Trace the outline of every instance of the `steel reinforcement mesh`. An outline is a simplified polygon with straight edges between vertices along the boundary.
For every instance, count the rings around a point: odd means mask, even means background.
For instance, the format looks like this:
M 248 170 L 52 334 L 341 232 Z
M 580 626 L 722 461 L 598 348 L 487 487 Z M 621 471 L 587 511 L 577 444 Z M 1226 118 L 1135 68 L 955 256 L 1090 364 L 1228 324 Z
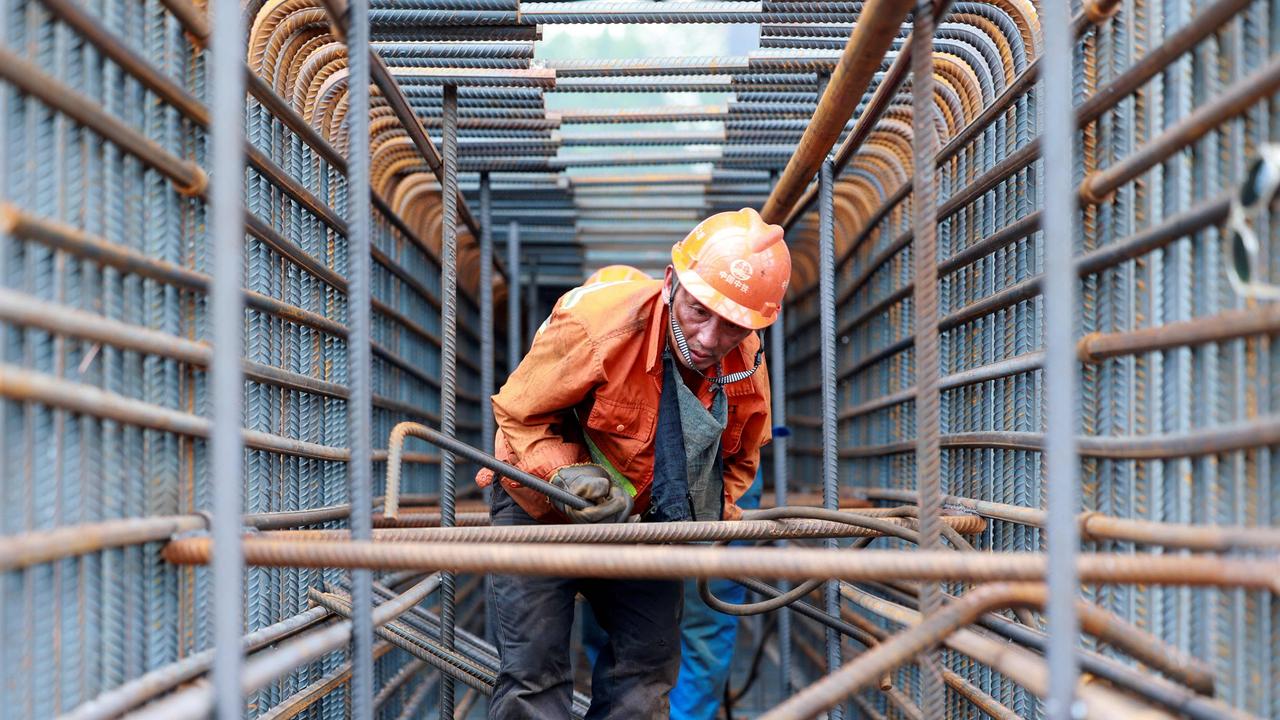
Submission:
M 1041 360 L 1041 165 L 1034 145 L 1040 127 L 1034 88 L 1014 100 L 986 129 L 947 151 L 938 166 L 938 253 L 942 396 L 942 491 L 951 495 L 1043 509 L 1045 501 L 1039 442 L 1044 427 Z M 1134 250 L 1123 249 L 1193 213 L 1201 213 L 1239 183 L 1260 145 L 1275 138 L 1274 94 L 1246 102 L 1247 109 L 1157 162 L 1099 203 L 1081 202 L 1075 255 L 1097 259 L 1081 275 L 1080 335 L 1126 332 L 1177 324 L 1251 306 L 1228 283 L 1220 216 Z M 850 230 L 837 234 L 837 354 L 841 484 L 915 490 L 915 455 L 911 202 L 884 179 L 894 173 L 855 161 L 837 185 L 836 220 Z M 1083 363 L 1080 401 L 1084 435 L 1125 439 L 1168 434 L 1175 441 L 1273 413 L 1277 410 L 1277 348 L 1266 334 L 1238 339 L 1132 352 Z M 1269 591 L 1090 585 L 1084 596 L 1212 665 L 1221 698 L 1262 717 L 1280 717 L 1280 605 Z M 1084 456 L 1081 473 L 1084 508 L 1116 516 L 1177 523 L 1268 526 L 1280 519 L 1280 479 L 1270 447 L 1190 456 L 1174 451 L 1157 458 Z M 1280 47 L 1275 4 L 1257 1 L 1080 129 L 1075 181 L 1125 159 L 1233 86 L 1260 77 Z M 1103 89 L 1186 26 L 1211 3 L 1125 2 L 1114 18 L 1082 34 L 1077 43 L 1074 93 L 1078 105 Z M 793 485 L 822 477 L 818 298 L 815 290 L 788 307 L 788 423 L 792 429 Z M 948 650 L 948 666 L 1022 716 L 1038 716 L 1044 708 L 1034 695 L 965 655 Z M 1005 551 L 1044 550 L 1040 529 L 993 519 L 975 546 Z M 973 74 L 983 108 L 990 106 L 1035 57 L 1014 46 L 1012 67 L 989 66 Z M 986 717 L 968 701 L 949 691 L 949 717 Z M 919 702 L 919 674 L 909 665 L 896 679 Z M 905 717 L 883 694 L 864 696 L 888 717 Z M 1133 542 L 1085 542 L 1087 550 L 1130 551 Z M 899 173 L 911 174 L 910 159 L 878 154 Z M 943 147 L 975 112 L 939 132 Z M 1275 248 L 1274 222 L 1262 233 L 1265 247 Z M 972 37 L 953 41 L 982 56 Z M 1102 644 L 1102 654 L 1124 656 Z
M 206 201 L 188 183 L 206 167 L 206 48 L 160 0 L 93 0 L 76 4 L 107 37 L 142 62 L 129 68 L 39 0 L 0 0 L 0 46 L 10 67 L 0 79 L 0 357 L 6 371 L 0 397 L 0 536 L 113 519 L 188 515 L 210 504 L 208 449 Z M 943 491 L 953 496 L 1043 508 L 1040 443 L 1043 430 L 1040 207 L 1044 204 L 1036 86 L 1020 83 L 1040 60 L 1036 9 L 1023 0 L 954 3 L 935 39 L 941 155 L 937 167 Z M 246 513 L 325 507 L 347 501 L 346 174 L 270 108 L 250 96 L 244 126 L 257 155 L 246 170 L 244 425 L 263 439 L 244 451 Z M 1119 517 L 1191 524 L 1275 526 L 1280 508 L 1280 486 L 1269 448 L 1207 452 L 1180 450 L 1196 437 L 1280 412 L 1274 350 L 1266 333 L 1219 341 L 1081 354 L 1083 439 L 1082 469 L 1084 508 Z M 1081 200 L 1077 238 L 1081 336 L 1111 339 L 1251 308 L 1228 284 L 1221 232 L 1222 194 L 1238 184 L 1259 147 L 1276 136 L 1274 94 L 1262 92 L 1188 142 L 1173 142 L 1101 195 Z M 0 573 L 0 716 L 54 718 L 133 678 L 210 647 L 209 571 L 165 564 L 159 542 L 147 542 Z M 835 206 L 840 475 L 842 486 L 914 490 L 912 199 L 909 94 L 902 94 L 837 182 Z M 1231 2 L 1125 0 L 1115 15 L 1084 27 L 1076 43 L 1074 92 L 1084 117 L 1074 171 L 1079 183 L 1150 149 L 1155 140 L 1187 131 L 1186 119 L 1238 87 L 1272 78 L 1280 37 L 1280 9 L 1267 0 L 1245 2 L 1218 28 L 1109 103 L 1099 99 L 1206 12 Z M 374 494 L 381 493 L 386 440 L 397 421 L 440 422 L 439 191 L 389 143 L 374 155 L 373 246 Z M 1265 590 L 1086 586 L 1086 597 L 1214 667 L 1219 698 L 1261 717 L 1280 717 L 1280 603 Z M 246 6 L 249 25 L 290 17 L 292 29 L 252 34 L 248 64 L 343 155 L 342 113 L 321 5 L 290 1 Z M 785 319 L 792 490 L 814 489 L 822 469 L 815 242 L 818 219 L 804 216 L 793 231 L 798 281 Z M 813 111 L 815 75 L 792 71 L 778 88 L 738 93 L 726 150 L 708 181 L 762 183 L 784 166 L 802 125 L 786 125 Z M 305 611 L 308 588 L 343 582 L 345 572 L 251 567 L 246 572 L 246 632 Z M 459 436 L 480 447 L 479 310 L 471 294 L 463 294 L 459 327 Z M 1023 717 L 1044 713 L 1037 697 L 976 660 L 946 650 L 948 667 Z M 463 118 L 520 117 L 539 128 L 524 140 L 551 136 L 535 92 L 463 93 Z M 402 683 L 410 656 L 395 649 L 375 661 L 375 690 L 389 687 L 378 716 L 393 717 L 435 685 L 432 673 Z M 267 715 L 297 691 L 343 670 L 346 653 L 334 652 L 249 697 L 247 716 Z M 975 543 L 981 550 L 1043 550 L 1039 528 L 993 519 Z M 761 29 L 762 48 L 839 49 L 843 37 L 773 25 Z M 438 490 L 436 455 L 413 455 L 404 475 L 408 493 Z M 337 719 L 348 711 L 340 681 L 302 715 Z M 502 217 L 538 224 L 538 197 L 506 206 L 497 190 Z M 1276 223 L 1258 226 L 1272 275 L 1280 278 Z M 920 703 L 920 672 L 911 665 L 895 673 L 895 686 Z M 984 718 L 971 702 L 948 690 L 948 718 Z M 881 692 L 860 697 L 888 719 L 907 716 Z M 796 652 L 801 680 L 825 672 L 820 655 Z M 374 40 L 416 39 L 415 31 L 376 26 Z M 407 83 L 407 96 L 438 111 L 438 96 Z M 1085 550 L 1128 551 L 1134 544 L 1086 539 Z M 156 71 L 180 92 L 164 94 L 142 80 Z M 796 643 L 817 648 L 820 636 L 798 625 Z M 963 134 L 991 107 L 1004 107 L 975 133 Z M 35 77 L 41 88 L 21 88 L 9 73 Z M 552 183 L 554 208 L 569 208 L 564 190 Z M 1172 449 L 1142 450 L 1147 437 L 1163 438 Z M 1105 655 L 1134 662 L 1106 645 L 1085 641 Z M 479 608 L 475 591 L 461 613 Z M 527 69 L 528 57 L 502 66 Z
M 103 393 L 94 411 L 75 411 L 54 400 L 23 402 L 7 391 L 0 420 L 0 535 L 110 519 L 189 514 L 209 506 L 209 470 L 214 461 L 198 428 L 166 429 L 208 414 L 207 363 L 191 363 L 189 347 L 207 338 L 205 206 L 136 154 L 8 83 L 0 82 L 0 180 L 5 212 L 46 222 L 74 237 L 58 242 L 6 226 L 0 234 L 0 272 L 6 297 L 1 360 L 76 394 Z M 246 513 L 314 508 L 347 502 L 347 451 L 346 242 L 342 229 L 347 190 L 344 176 L 252 97 L 245 118 L 248 141 L 293 185 L 287 188 L 252 165 L 246 170 L 246 205 L 257 224 L 245 237 L 245 359 L 259 370 L 246 372 L 244 428 L 299 443 L 286 452 L 246 448 L 244 461 Z M 150 542 L 0 574 L 0 631 L 4 639 L 0 716 L 46 718 L 68 711 L 102 692 L 209 646 L 211 629 L 209 571 L 168 565 L 158 556 L 163 543 Z M 381 208 L 373 221 L 374 448 L 384 448 L 393 425 L 406 419 L 439 424 L 440 267 L 436 248 Z M 138 132 L 167 156 L 207 168 L 205 128 L 151 91 L 38 2 L 4 2 L 1 43 L 53 81 Z M 104 31 L 199 103 L 204 103 L 207 53 L 156 0 L 110 0 L 80 4 Z M 250 568 L 246 571 L 245 631 L 267 626 L 308 608 L 307 590 L 346 576 L 330 570 Z M 459 437 L 479 443 L 477 305 L 467 297 L 460 305 Z M 303 667 L 248 699 L 253 717 L 344 663 L 340 652 Z M 18 306 L 47 317 L 70 315 L 102 320 L 95 330 L 57 331 L 15 320 Z M 437 457 L 420 453 L 404 469 L 405 492 L 436 492 Z M 306 713 L 312 717 L 338 717 L 345 705 L 341 686 Z M 121 397 L 164 415 L 132 422 L 113 409 Z M 384 654 L 376 666 L 381 686 L 409 659 L 401 652 Z M 411 682 L 380 706 L 393 716 L 417 686 Z M 375 494 L 380 494 L 386 461 L 374 462 Z M 154 349 L 142 350 L 135 336 L 147 331 Z

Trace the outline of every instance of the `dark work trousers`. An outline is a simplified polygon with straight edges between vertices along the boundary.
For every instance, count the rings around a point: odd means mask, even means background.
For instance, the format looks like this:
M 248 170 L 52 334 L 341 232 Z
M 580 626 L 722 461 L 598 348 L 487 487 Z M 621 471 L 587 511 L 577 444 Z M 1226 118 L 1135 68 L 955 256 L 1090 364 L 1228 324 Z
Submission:
M 592 702 L 586 720 L 610 718 L 668 718 L 669 693 L 677 678 L 680 664 L 680 618 L 683 604 L 682 583 L 675 581 L 584 579 L 499 575 L 491 575 L 488 600 L 497 618 L 495 632 L 500 659 L 496 688 L 489 706 L 489 720 L 542 720 L 569 717 L 573 687 L 570 654 L 575 595 L 582 593 L 609 638 L 592 670 Z M 490 513 L 493 526 L 529 525 L 537 523 L 495 482 Z

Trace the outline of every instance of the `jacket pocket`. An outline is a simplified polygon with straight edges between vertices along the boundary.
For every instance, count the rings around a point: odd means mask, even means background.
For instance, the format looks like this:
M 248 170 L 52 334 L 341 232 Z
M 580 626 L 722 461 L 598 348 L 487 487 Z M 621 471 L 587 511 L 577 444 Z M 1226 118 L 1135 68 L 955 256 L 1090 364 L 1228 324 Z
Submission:
M 738 452 L 741 447 L 741 444 L 745 423 L 740 415 L 731 409 L 725 430 L 722 435 L 722 454 L 727 455 Z
M 653 410 L 641 404 L 622 402 L 597 395 L 586 423 L 596 443 L 618 470 L 624 472 L 641 449 L 651 443 L 656 422 L 656 416 Z

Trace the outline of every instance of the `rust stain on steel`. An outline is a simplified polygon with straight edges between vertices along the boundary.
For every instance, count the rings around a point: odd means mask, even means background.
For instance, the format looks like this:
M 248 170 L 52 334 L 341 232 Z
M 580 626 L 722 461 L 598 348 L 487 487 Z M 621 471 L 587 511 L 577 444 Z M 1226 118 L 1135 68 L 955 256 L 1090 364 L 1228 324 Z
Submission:
M 263 566 L 358 567 L 382 570 L 436 570 L 578 577 L 677 579 L 738 575 L 775 577 L 787 579 L 834 578 L 849 580 L 940 580 L 975 582 L 1041 580 L 1045 574 L 1045 556 L 1041 553 L 1022 552 L 956 553 L 952 552 L 882 551 L 837 552 L 805 548 L 755 548 L 610 546 L 605 553 L 598 544 L 544 544 L 532 553 L 526 545 L 497 543 L 452 544 L 337 541 L 300 543 L 249 538 L 244 540 L 246 563 Z M 1222 557 L 1214 555 L 1171 556 L 1095 553 L 1079 556 L 1076 567 L 1082 582 L 1105 584 L 1118 583 L 1256 588 L 1280 593 L 1280 559 Z M 187 538 L 168 543 L 163 556 L 174 564 L 203 564 L 209 561 L 212 543 L 206 538 Z
M 802 519 L 782 520 L 745 520 L 733 522 L 710 521 L 675 523 L 629 523 L 582 525 L 551 525 L 496 527 L 482 525 L 453 528 L 385 529 L 375 531 L 373 540 L 383 542 L 444 542 L 453 543 L 476 542 L 579 543 L 584 542 L 617 543 L 650 543 L 793 539 L 837 537 L 880 537 L 884 534 L 874 529 L 830 521 Z M 350 534 L 345 530 L 302 530 L 269 533 L 268 539 L 298 541 L 347 539 Z M 946 517 L 953 529 L 963 534 L 978 534 L 987 524 L 977 515 Z M 890 519 L 885 521 L 906 528 L 912 528 L 913 521 Z

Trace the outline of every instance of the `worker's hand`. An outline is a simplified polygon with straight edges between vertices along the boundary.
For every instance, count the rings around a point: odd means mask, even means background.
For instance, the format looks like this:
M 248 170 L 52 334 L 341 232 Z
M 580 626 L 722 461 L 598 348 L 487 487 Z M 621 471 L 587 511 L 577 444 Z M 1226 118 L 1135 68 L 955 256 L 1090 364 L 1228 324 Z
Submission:
M 574 523 L 592 523 L 624 520 L 620 516 L 629 506 L 628 499 L 625 491 L 613 483 L 606 470 L 598 464 L 585 463 L 560 467 L 551 478 L 552 484 L 595 504 L 581 511 L 551 499 L 557 509 Z

